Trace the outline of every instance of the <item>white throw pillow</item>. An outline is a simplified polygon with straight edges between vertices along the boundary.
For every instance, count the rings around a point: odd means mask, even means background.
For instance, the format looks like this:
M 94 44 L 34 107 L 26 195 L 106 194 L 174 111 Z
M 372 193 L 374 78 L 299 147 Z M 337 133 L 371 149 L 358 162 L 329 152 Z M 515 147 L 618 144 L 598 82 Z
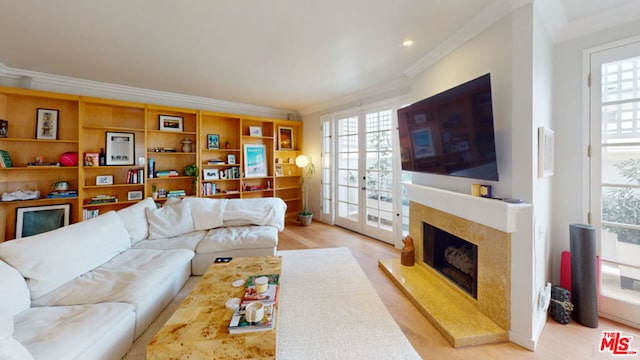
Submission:
M 0 360 L 33 360 L 32 356 L 22 344 L 13 338 L 14 323 L 12 314 L 1 308 L 0 309 Z
M 223 215 L 227 199 L 194 198 L 186 198 L 181 201 L 188 203 L 193 221 L 195 230 L 207 230 L 219 227 L 223 225 Z
M 0 309 L 5 309 L 13 315 L 15 315 L 30 307 L 30 294 L 25 280 L 21 274 L 14 268 L 2 261 L 0 261 L 0 283 L 2 287 L 2 296 L 0 296 Z
M 160 239 L 177 236 L 191 232 L 195 230 L 189 206 L 184 200 L 167 205 L 166 203 L 162 208 L 156 209 L 146 209 L 148 224 L 149 222 L 149 239 Z
M 146 199 L 133 205 L 117 211 L 129 233 L 131 238 L 131 243 L 132 245 L 148 237 L 148 225 L 146 213 L 146 209 L 155 209 L 156 205 L 154 201 L 151 197 L 147 197 Z

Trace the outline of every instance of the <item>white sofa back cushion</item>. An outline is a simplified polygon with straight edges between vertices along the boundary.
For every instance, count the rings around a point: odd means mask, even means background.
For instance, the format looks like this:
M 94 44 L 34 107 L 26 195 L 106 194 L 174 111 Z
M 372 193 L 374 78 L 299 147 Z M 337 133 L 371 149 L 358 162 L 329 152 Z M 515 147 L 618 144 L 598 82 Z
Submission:
M 131 243 L 129 234 L 120 217 L 113 210 L 103 215 L 48 232 L 24 238 L 4 242 L 0 244 L 0 258 L 18 270 L 26 280 L 31 293 L 31 299 L 35 299 L 49 292 L 67 282 L 99 266 L 130 247 Z
M 14 325 L 13 315 L 0 307 L 0 360 L 33 360 L 32 356 L 24 346 L 13 337 Z
M 121 218 L 130 235 L 132 245 L 148 237 L 148 224 L 147 220 L 146 209 L 156 209 L 156 205 L 154 201 L 151 197 L 148 197 L 142 201 L 118 211 L 117 212 Z
M 21 274 L 15 269 L 4 262 L 0 260 L 0 282 L 2 290 L 2 296 L 0 296 L 0 309 L 4 309 L 13 315 L 15 315 L 30 307 L 30 294 L 25 280 Z
M 147 216 L 147 220 L 149 224 L 149 239 L 160 239 L 173 237 L 191 232 L 195 230 L 190 210 L 189 204 L 184 201 L 177 201 L 166 204 L 161 208 L 157 209 L 146 209 Z
M 275 227 L 280 231 L 284 231 L 284 222 L 287 206 L 285 202 L 279 198 L 250 198 L 246 199 L 229 199 L 226 204 L 223 216 L 224 226 L 262 225 L 267 225 Z
M 181 201 L 188 203 L 190 208 L 190 212 L 192 217 L 195 230 L 206 230 L 219 227 L 223 225 L 223 215 L 227 199 L 192 198 L 186 198 Z

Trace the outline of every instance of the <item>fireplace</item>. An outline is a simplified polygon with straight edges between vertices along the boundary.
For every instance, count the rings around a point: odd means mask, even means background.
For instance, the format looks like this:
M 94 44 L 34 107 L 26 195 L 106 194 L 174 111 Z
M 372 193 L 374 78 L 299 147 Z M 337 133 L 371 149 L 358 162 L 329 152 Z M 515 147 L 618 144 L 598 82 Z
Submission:
M 533 213 L 531 204 L 513 204 L 417 185 L 405 184 L 410 201 L 409 208 L 409 233 L 414 240 L 415 250 L 415 266 L 402 266 L 399 258 L 379 260 L 379 265 L 409 298 L 452 346 L 458 347 L 498 342 L 510 340 L 530 350 L 534 350 L 547 317 L 546 312 L 539 310 L 536 298 L 533 272 L 534 264 L 532 255 Z M 468 291 L 450 281 L 448 277 L 428 264 L 428 242 L 423 241 L 432 230 L 425 223 L 473 245 L 470 256 L 475 266 L 475 287 Z M 468 255 L 470 250 L 463 247 L 462 252 Z
M 475 299 L 477 299 L 478 246 L 461 238 L 423 221 L 423 261 L 456 285 Z

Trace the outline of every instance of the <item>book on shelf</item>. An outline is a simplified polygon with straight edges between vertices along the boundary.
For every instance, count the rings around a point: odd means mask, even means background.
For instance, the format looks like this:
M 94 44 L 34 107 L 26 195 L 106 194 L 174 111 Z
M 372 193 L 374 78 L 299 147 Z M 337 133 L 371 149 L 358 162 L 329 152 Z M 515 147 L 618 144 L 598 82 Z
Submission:
M 132 169 L 128 170 L 126 182 L 128 184 L 143 184 L 144 182 L 144 170 L 142 169 Z
M 77 190 L 67 190 L 65 191 L 53 191 L 49 193 L 44 197 L 48 198 L 68 198 L 77 197 L 78 195 Z
M 264 316 L 260 322 L 256 323 L 251 323 L 246 320 L 245 315 L 245 305 L 242 305 L 235 309 L 229 324 L 228 327 L 229 334 L 237 334 L 254 332 L 269 331 L 274 329 L 276 318 L 276 307 L 272 304 L 265 304 L 264 309 Z
M 13 167 L 12 161 L 10 155 L 8 151 L 4 150 L 0 150 L 0 166 L 3 168 L 8 168 Z
M 99 216 L 99 210 L 97 209 L 83 209 L 83 220 L 86 220 Z
M 167 192 L 167 197 L 182 197 L 186 196 L 186 191 L 184 190 L 171 190 Z
M 29 167 L 59 167 L 61 163 L 57 162 L 30 162 L 26 164 Z
M 176 170 L 162 170 L 156 172 L 156 177 L 160 178 L 163 177 L 175 177 L 179 176 L 179 172 Z
M 92 205 L 99 204 L 115 203 L 119 201 L 118 200 L 117 196 L 113 195 L 98 195 L 96 196 L 95 196 L 89 200 L 88 204 Z

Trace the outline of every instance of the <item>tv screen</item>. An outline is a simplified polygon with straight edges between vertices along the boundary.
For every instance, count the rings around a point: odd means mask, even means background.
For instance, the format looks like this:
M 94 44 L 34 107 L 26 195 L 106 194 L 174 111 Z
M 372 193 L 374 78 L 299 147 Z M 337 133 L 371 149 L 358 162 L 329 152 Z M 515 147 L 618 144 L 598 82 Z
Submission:
M 399 135 L 402 169 L 408 171 L 447 175 L 493 181 L 499 181 L 497 167 L 490 73 L 405 107 L 398 110 Z
M 16 211 L 16 239 L 34 235 L 53 230 L 65 226 L 69 225 L 70 204 L 62 204 L 58 205 L 53 205 L 17 208 Z

